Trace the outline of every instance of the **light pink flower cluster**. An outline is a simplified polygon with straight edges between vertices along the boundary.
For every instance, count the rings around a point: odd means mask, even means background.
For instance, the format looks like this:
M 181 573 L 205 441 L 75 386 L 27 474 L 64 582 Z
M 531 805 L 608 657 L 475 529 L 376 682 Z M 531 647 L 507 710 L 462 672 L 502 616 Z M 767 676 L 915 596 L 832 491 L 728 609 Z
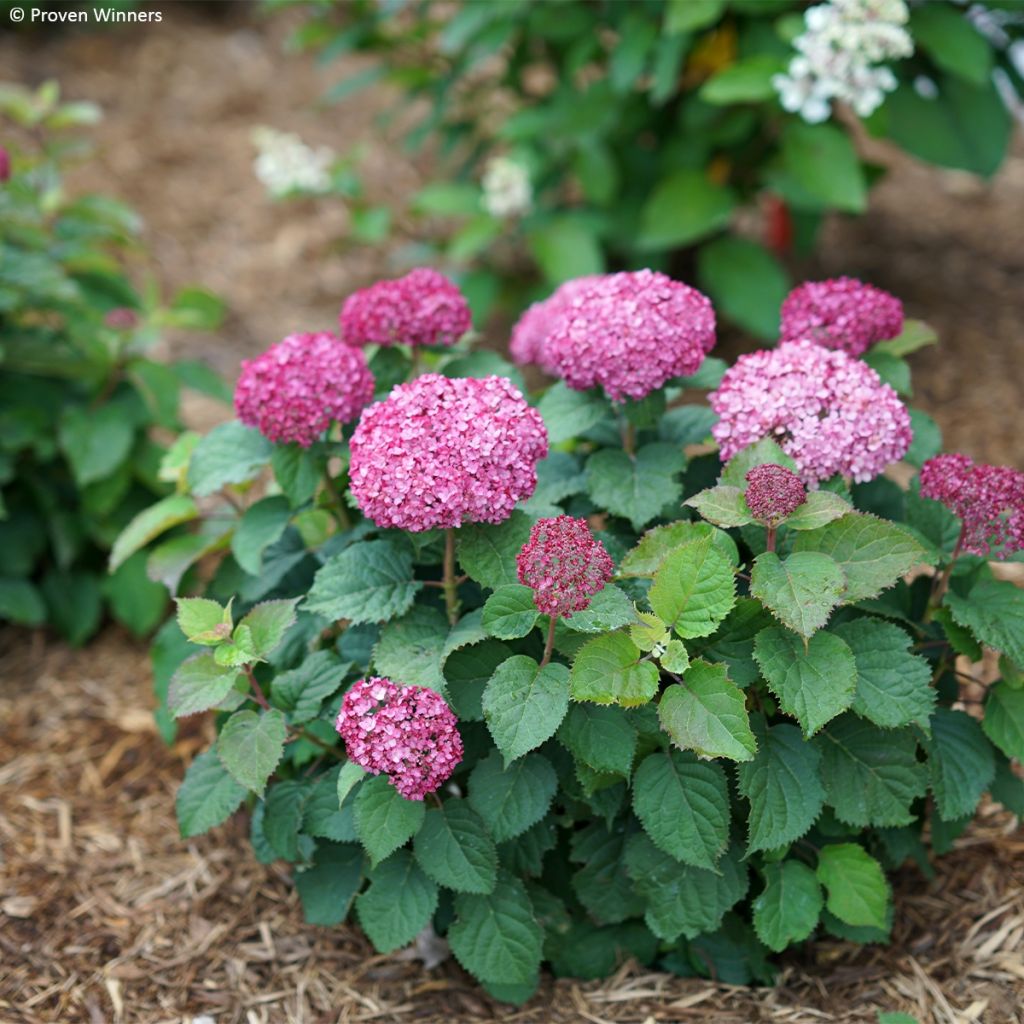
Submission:
M 429 688 L 417 686 L 400 686 L 385 678 L 373 677 L 358 681 L 345 694 L 335 726 L 345 743 L 349 759 L 374 774 L 386 773 L 398 793 L 408 800 L 421 800 L 448 779 L 463 757 L 463 744 L 457 728 L 457 718 L 439 694 Z
M 344 344 L 330 332 L 292 334 L 254 359 L 243 361 L 234 399 L 236 413 L 243 423 L 256 428 L 269 440 L 279 443 L 295 442 L 307 448 L 324 432 L 332 421 L 344 423 L 354 420 L 373 398 L 374 380 L 362 351 Z
M 541 612 L 553 616 L 567 616 L 587 608 L 593 596 L 601 590 L 614 574 L 614 564 L 605 549 L 593 536 L 585 520 L 564 515 L 554 518 L 541 519 L 533 526 L 529 539 L 517 555 L 518 577 L 521 583 L 533 588 L 535 605 Z
M 694 374 L 715 343 L 715 316 L 709 299 L 695 289 L 650 270 L 602 275 L 578 284 L 547 311 L 551 320 L 541 347 L 543 365 L 577 391 L 600 386 L 611 400 L 641 399 L 672 378 Z
M 457 527 L 466 522 L 502 523 L 511 513 L 517 501 L 530 497 L 536 487 L 536 463 L 547 455 L 547 435 L 542 418 L 508 379 L 496 376 L 451 379 L 437 374 L 426 374 L 394 388 L 388 397 L 365 410 L 351 440 L 350 488 L 362 512 L 379 526 L 401 528 L 416 532 L 438 527 Z
M 873 344 L 898 336 L 903 331 L 904 315 L 902 303 L 889 293 L 853 278 L 842 277 L 818 282 L 807 282 L 793 289 L 781 306 L 781 340 L 785 342 L 806 339 L 828 348 L 841 350 L 858 357 Z
M 920 473 L 921 495 L 945 504 L 963 523 L 962 551 L 986 557 L 995 549 L 996 556 L 1003 557 L 1024 549 L 1024 474 L 1009 467 L 977 464 L 964 454 L 943 454 L 925 462 Z
M 785 519 L 806 501 L 807 494 L 805 486 L 799 477 L 788 469 L 778 464 L 761 464 L 750 469 L 746 475 L 747 487 L 745 499 L 750 512 L 760 521 L 774 525 Z
M 577 294 L 601 279 L 600 275 L 589 275 L 567 281 L 558 287 L 547 299 L 534 303 L 525 311 L 512 329 L 509 350 L 514 361 L 520 365 L 535 364 L 551 375 L 556 375 L 556 368 L 546 354 L 547 341 L 560 319 L 570 307 Z
M 339 318 L 342 338 L 347 344 L 389 346 L 401 343 L 412 346 L 436 345 L 451 346 L 471 328 L 471 315 L 467 301 L 456 285 L 441 273 L 430 268 L 417 268 L 399 279 L 381 281 L 354 293 L 343 304 Z
M 912 439 L 910 416 L 893 389 L 882 383 L 875 370 L 844 352 L 823 348 L 809 341 L 797 341 L 743 355 L 725 374 L 719 387 L 708 399 L 720 419 L 712 430 L 724 461 L 751 443 L 766 437 L 774 440 L 796 461 L 801 477 L 811 486 L 838 473 L 863 483 L 878 476 L 888 464 L 905 456 Z

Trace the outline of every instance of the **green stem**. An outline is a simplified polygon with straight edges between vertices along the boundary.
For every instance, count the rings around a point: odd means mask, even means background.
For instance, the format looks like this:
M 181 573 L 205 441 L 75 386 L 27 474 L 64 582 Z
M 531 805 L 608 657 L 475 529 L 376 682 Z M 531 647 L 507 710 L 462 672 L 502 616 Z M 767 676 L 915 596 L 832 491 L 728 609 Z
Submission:
M 245 665 L 245 671 L 251 686 L 253 698 L 260 707 L 265 710 L 270 710 L 270 705 L 255 675 L 252 665 Z
M 445 534 L 445 547 L 443 569 L 443 589 L 448 620 L 451 625 L 455 625 L 458 619 L 459 611 L 459 601 L 457 591 L 458 583 L 455 573 L 455 528 L 447 528 Z
M 949 563 L 940 575 L 934 578 L 928 605 L 924 618 L 925 623 L 931 621 L 934 612 L 941 604 L 949 583 L 955 563 L 962 551 L 966 530 L 966 523 L 961 529 Z
M 622 445 L 626 453 L 632 457 L 635 455 L 636 443 L 636 433 L 634 424 L 625 417 L 622 424 Z
M 541 669 L 548 664 L 552 655 L 554 646 L 556 624 L 557 620 L 557 616 L 550 616 L 544 652 L 540 665 Z

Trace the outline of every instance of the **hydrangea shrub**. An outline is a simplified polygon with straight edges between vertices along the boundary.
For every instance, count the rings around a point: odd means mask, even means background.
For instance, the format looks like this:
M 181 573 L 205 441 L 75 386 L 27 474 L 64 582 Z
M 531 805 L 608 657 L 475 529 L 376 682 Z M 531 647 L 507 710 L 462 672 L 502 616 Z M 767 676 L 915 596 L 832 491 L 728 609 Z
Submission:
M 189 765 L 176 802 L 183 837 L 203 833 L 243 809 L 256 858 L 288 861 L 309 922 L 323 927 L 353 920 L 382 954 L 410 944 L 427 929 L 444 937 L 454 957 L 497 999 L 520 1003 L 535 990 L 541 970 L 588 979 L 608 974 L 626 956 L 660 969 L 742 983 L 771 979 L 774 954 L 825 933 L 859 942 L 886 942 L 894 921 L 889 874 L 910 859 L 926 871 L 966 827 L 985 794 L 1024 815 L 1024 592 L 994 572 L 988 559 L 1020 557 L 1024 475 L 943 454 L 936 424 L 902 403 L 909 387 L 904 356 L 932 336 L 900 315 L 860 359 L 833 342 L 877 330 L 876 306 L 817 318 L 835 330 L 790 338 L 729 368 L 711 355 L 714 316 L 702 295 L 665 277 L 620 275 L 583 282 L 532 319 L 530 355 L 565 377 L 528 396 L 515 366 L 441 333 L 422 345 L 435 306 L 416 300 L 422 323 L 387 314 L 397 328 L 363 350 L 385 379 L 353 425 L 345 398 L 362 394 L 367 370 L 338 356 L 350 379 L 328 375 L 299 401 L 276 375 L 249 386 L 268 418 L 221 426 L 198 443 L 180 477 L 180 492 L 201 495 L 209 524 L 177 539 L 222 537 L 202 596 L 181 596 L 153 651 L 162 721 L 206 712 L 216 718 L 217 742 Z M 633 391 L 643 354 L 659 330 L 685 353 L 686 376 L 653 372 Z M 986 647 L 999 652 L 1001 676 L 978 705 L 963 684 Z M 569 333 L 588 378 L 544 353 Z M 267 438 L 288 415 L 302 416 L 316 440 Z M 899 458 L 923 471 L 905 490 L 883 474 Z
M 167 328 L 212 329 L 221 321 L 221 302 L 203 289 L 186 288 L 167 303 L 143 276 L 151 269 L 140 245 L 138 216 L 109 195 L 76 195 L 62 182 L 65 171 L 85 146 L 72 136 L 101 116 L 91 103 L 62 103 L 55 81 L 31 90 L 0 83 L 0 350 L 0 621 L 29 626 L 51 625 L 73 645 L 87 641 L 108 614 L 141 636 L 151 632 L 167 615 L 166 564 L 151 579 L 144 556 L 116 558 L 113 575 L 106 575 L 107 555 L 126 524 L 161 495 L 167 498 L 163 514 L 167 522 L 198 518 L 199 510 L 187 496 L 173 494 L 174 468 L 169 480 L 158 469 L 168 443 L 183 432 L 179 411 L 182 392 L 193 388 L 229 402 L 231 392 L 207 366 L 195 361 L 158 362 L 149 352 Z M 184 447 L 197 439 L 184 434 Z

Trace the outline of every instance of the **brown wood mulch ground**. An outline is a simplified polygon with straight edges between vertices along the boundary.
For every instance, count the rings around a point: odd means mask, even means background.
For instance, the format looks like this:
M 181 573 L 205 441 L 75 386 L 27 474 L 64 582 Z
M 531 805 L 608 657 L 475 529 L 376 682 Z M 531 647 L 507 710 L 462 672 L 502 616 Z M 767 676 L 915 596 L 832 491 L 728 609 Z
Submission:
M 896 880 L 897 927 L 891 947 L 860 947 L 827 939 L 786 959 L 777 987 L 749 990 L 656 974 L 629 964 L 604 983 L 545 980 L 540 994 L 520 1011 L 494 1004 L 451 959 L 432 971 L 400 956 L 379 957 L 354 930 L 306 927 L 284 864 L 264 868 L 253 860 L 241 819 L 197 840 L 179 840 L 173 818 L 173 797 L 187 761 L 210 740 L 199 724 L 168 750 L 153 731 L 148 663 L 143 648 L 111 629 L 89 651 L 73 651 L 25 633 L 0 635 L 0 1023 L 7 1024 L 167 1024 L 212 1018 L 215 1024 L 333 1024 L 337 1022 L 478 1022 L 496 1020 L 526 1024 L 689 1022 L 870 1022 L 878 1009 L 912 1012 L 922 1024 L 1020 1024 L 1024 1019 L 1024 829 L 1002 812 L 988 808 L 928 881 L 915 869 L 905 869 Z

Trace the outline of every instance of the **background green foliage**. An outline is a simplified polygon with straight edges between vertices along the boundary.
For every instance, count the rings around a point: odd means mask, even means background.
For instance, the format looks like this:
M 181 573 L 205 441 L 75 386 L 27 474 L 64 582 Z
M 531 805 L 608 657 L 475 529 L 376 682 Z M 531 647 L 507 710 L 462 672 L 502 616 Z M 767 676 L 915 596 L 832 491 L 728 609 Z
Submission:
M 129 209 L 104 195 L 71 196 L 62 187 L 61 169 L 85 150 L 67 131 L 94 122 L 100 112 L 88 103 L 60 103 L 55 82 L 32 92 L 12 86 L 0 86 L 0 113 L 14 130 L 4 140 L 13 160 L 13 177 L 0 187 L 0 619 L 31 625 L 49 622 L 73 643 L 82 643 L 97 629 L 105 610 L 139 634 L 152 630 L 166 613 L 166 589 L 147 577 L 143 558 L 126 559 L 108 578 L 105 553 L 130 519 L 171 487 L 158 474 L 164 445 L 180 428 L 178 410 L 180 389 L 190 386 L 229 400 L 223 384 L 201 363 L 157 363 L 144 354 L 167 326 L 209 330 L 221 320 L 221 303 L 201 289 L 186 289 L 165 307 L 151 282 L 140 291 L 127 269 L 142 264 L 137 219 Z
M 356 0 L 350 4 L 312 3 L 294 41 L 332 62 L 352 52 L 371 55 L 376 62 L 337 82 L 325 99 L 349 103 L 360 89 L 384 80 L 399 91 L 390 113 L 409 123 L 410 100 L 423 103 L 406 140 L 414 150 L 428 143 L 442 170 L 442 178 L 412 198 L 411 209 L 438 238 L 449 265 L 467 271 L 463 279 L 479 314 L 505 289 L 541 274 L 545 288 L 583 274 L 642 266 L 675 271 L 708 291 L 720 312 L 760 337 L 774 337 L 789 280 L 777 254 L 788 247 L 786 228 L 751 229 L 751 213 L 767 201 L 786 204 L 796 247 L 809 248 L 826 212 L 862 213 L 881 168 L 861 159 L 845 115 L 814 126 L 781 108 L 770 80 L 793 57 L 792 39 L 802 31 L 805 4 L 794 0 L 513 0 L 454 4 L 425 0 L 401 4 Z M 934 0 L 913 6 L 909 26 L 917 52 L 892 66 L 900 85 L 866 124 L 867 131 L 928 162 L 990 177 L 1007 152 L 1012 122 L 992 80 L 996 68 L 1019 92 L 1024 84 L 1008 55 L 971 25 L 962 5 Z M 535 192 L 534 210 L 523 218 L 497 219 L 482 209 L 479 181 L 487 156 L 508 155 L 529 169 Z M 934 84 L 934 98 L 923 98 L 913 84 L 922 77 Z M 1023 29 L 1019 21 L 1005 26 L 1010 40 Z M 1012 10 L 1012 0 L 989 8 Z

